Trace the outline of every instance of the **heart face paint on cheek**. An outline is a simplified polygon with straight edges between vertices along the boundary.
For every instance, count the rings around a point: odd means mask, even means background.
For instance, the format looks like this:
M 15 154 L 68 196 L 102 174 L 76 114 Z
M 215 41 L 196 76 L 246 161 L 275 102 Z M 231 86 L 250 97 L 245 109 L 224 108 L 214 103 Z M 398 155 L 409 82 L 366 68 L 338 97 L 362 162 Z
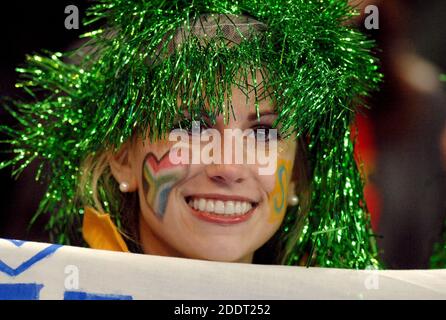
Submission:
M 289 179 L 292 165 L 292 161 L 283 159 L 278 159 L 278 165 L 277 170 L 275 174 L 275 185 L 273 190 L 270 194 L 269 199 L 270 214 L 268 222 L 271 223 L 276 223 L 280 221 L 285 213 L 287 206 L 287 199 Z
M 155 154 L 151 152 L 147 154 L 144 160 L 142 176 L 143 174 L 143 189 L 146 196 L 146 202 L 153 210 L 157 217 L 162 219 L 164 215 L 169 195 L 173 187 L 182 179 L 186 176 L 187 170 L 186 165 L 180 164 L 171 164 L 169 157 L 169 151 L 160 158 L 159 160 Z

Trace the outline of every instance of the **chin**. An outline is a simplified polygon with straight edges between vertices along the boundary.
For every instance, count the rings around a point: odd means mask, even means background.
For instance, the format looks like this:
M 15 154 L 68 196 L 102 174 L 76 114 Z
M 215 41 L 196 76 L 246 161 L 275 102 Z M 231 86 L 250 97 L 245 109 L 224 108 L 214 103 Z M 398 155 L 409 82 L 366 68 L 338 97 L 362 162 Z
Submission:
M 238 249 L 233 247 L 235 246 L 230 246 L 226 245 L 215 246 L 204 248 L 201 250 L 192 253 L 190 257 L 196 259 L 213 261 L 224 262 L 250 262 L 254 251 L 246 250 L 242 250 L 239 245 Z
M 252 262 L 245 256 L 223 255 L 219 254 L 218 254 L 211 254 L 199 259 L 202 260 L 212 261 L 219 262 L 234 263 L 238 263 L 243 262 L 248 263 Z

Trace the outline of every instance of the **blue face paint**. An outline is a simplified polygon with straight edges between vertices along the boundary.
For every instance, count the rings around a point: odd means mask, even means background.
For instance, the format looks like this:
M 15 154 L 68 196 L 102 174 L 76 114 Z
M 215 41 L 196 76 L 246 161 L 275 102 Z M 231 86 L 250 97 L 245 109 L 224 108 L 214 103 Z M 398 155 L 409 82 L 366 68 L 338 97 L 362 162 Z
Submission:
M 280 214 L 281 210 L 282 211 L 285 204 L 284 182 L 284 175 L 286 180 L 286 175 L 285 168 L 282 164 L 278 169 L 278 174 L 277 172 L 280 191 L 280 205 L 277 204 L 277 197 L 274 198 L 274 208 L 276 213 Z

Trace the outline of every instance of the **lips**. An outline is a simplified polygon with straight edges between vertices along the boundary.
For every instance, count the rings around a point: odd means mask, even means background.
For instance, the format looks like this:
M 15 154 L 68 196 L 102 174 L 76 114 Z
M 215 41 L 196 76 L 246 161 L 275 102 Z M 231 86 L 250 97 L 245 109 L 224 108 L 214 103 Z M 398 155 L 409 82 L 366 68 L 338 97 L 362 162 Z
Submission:
M 257 206 L 257 202 L 254 202 L 247 198 L 218 195 L 195 195 L 186 197 L 186 201 L 193 214 L 199 218 L 209 222 L 220 223 L 228 223 L 230 224 L 243 222 L 250 218 Z

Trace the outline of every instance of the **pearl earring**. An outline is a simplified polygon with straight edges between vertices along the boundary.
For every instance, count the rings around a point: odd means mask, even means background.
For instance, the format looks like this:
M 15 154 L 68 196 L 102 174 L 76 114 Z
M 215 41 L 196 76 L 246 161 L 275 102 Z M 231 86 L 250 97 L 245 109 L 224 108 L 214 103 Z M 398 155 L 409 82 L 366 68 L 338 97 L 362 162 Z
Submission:
M 293 206 L 297 206 L 299 203 L 299 199 L 297 195 L 295 194 L 288 196 L 288 205 Z
M 119 186 L 120 191 L 124 193 L 129 191 L 129 184 L 126 182 L 121 182 Z

